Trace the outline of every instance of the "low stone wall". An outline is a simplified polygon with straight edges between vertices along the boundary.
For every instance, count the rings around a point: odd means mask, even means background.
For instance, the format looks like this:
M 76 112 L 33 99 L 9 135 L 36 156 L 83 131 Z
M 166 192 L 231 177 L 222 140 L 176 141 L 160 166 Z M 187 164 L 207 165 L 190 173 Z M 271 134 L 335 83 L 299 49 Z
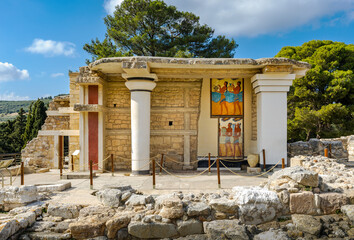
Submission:
M 349 136 L 345 137 L 331 139 L 311 139 L 307 142 L 300 141 L 288 144 L 288 157 L 290 158 L 299 155 L 315 156 L 320 155 L 324 155 L 324 149 L 329 147 L 330 144 L 331 146 L 332 157 L 339 159 L 347 159 L 349 158 L 354 160 L 354 136 Z
M 41 168 L 53 168 L 53 161 L 50 161 L 53 159 L 54 155 L 54 137 L 52 136 L 38 136 L 30 141 L 26 146 L 21 152 L 21 156 L 22 160 L 23 161 L 29 166 L 33 166 Z
M 298 156 L 302 160 L 302 165 L 283 169 L 275 172 L 259 187 L 235 187 L 231 190 L 226 190 L 220 193 L 188 193 L 176 192 L 168 194 L 158 195 L 143 194 L 128 186 L 106 185 L 100 190 L 93 193 L 102 204 L 85 206 L 75 204 L 39 203 L 35 206 L 12 209 L 6 217 L 0 218 L 0 239 L 132 239 L 178 239 L 182 240 L 195 239 L 254 239 L 258 240 L 273 239 L 316 239 L 320 238 L 331 239 L 354 239 L 354 169 L 347 168 L 335 160 L 319 156 L 318 157 Z M 0 192 L 0 202 L 10 204 L 14 202 L 28 203 L 37 199 L 33 194 L 35 187 L 29 186 L 18 188 L 8 188 Z M 28 187 L 29 196 L 25 198 L 25 191 Z

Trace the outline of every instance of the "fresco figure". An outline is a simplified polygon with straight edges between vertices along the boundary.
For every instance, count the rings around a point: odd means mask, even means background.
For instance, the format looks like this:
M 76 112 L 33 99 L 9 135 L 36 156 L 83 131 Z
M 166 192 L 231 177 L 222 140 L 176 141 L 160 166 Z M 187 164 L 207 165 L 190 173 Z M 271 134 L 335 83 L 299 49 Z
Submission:
M 243 101 L 242 81 L 237 81 L 234 79 L 212 79 L 211 95 L 211 116 L 230 116 L 243 115 L 243 106 L 241 105 Z
M 232 123 L 230 123 L 229 122 L 228 127 L 226 130 L 226 138 L 225 143 L 226 147 L 225 152 L 226 152 L 225 156 L 234 156 L 233 140 L 232 139 L 231 140 L 233 134 L 232 131 L 233 130 L 231 126 L 232 126 Z M 228 154 L 228 152 L 231 152 L 231 154 Z M 232 142 L 230 141 L 232 140 Z
M 237 112 L 236 110 L 237 108 L 240 115 L 242 112 L 240 102 L 244 101 L 243 100 L 242 98 L 241 83 L 242 82 L 238 81 L 237 84 L 236 88 L 233 83 L 233 93 L 235 94 L 234 107 L 234 114 L 237 115 Z
M 240 126 L 242 125 L 239 123 L 235 125 L 237 126 L 235 127 L 233 137 L 234 135 L 234 146 L 235 156 L 238 157 L 238 156 L 242 156 L 242 150 L 240 145 L 240 141 L 241 133 L 242 131 Z M 238 150 L 238 154 L 236 154 L 236 149 Z
M 222 127 L 221 130 L 219 127 L 219 156 L 224 156 L 223 152 L 222 150 L 224 149 L 226 153 L 225 144 L 226 144 L 226 127 Z M 225 152 L 225 156 L 226 154 Z
M 219 91 L 219 92 L 221 95 L 221 99 L 220 103 L 221 107 L 221 115 L 223 115 L 223 110 L 225 107 L 226 111 L 226 115 L 228 115 L 228 108 L 226 104 L 226 100 L 227 96 L 226 98 L 228 92 L 227 90 L 228 82 L 226 81 L 225 80 L 224 85 Z

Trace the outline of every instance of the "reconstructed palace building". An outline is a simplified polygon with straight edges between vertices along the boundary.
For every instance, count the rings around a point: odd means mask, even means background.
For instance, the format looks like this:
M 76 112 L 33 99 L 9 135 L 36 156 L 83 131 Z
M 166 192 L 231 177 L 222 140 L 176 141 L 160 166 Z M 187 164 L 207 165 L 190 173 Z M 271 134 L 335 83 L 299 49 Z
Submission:
M 197 169 L 197 159 L 207 155 L 229 159 L 243 159 L 250 154 L 258 154 L 265 148 L 268 164 L 275 164 L 282 158 L 287 158 L 287 93 L 294 79 L 305 75 L 310 66 L 306 63 L 283 58 L 245 59 L 209 59 L 195 58 L 191 59 L 152 57 L 102 58 L 85 67 L 81 67 L 79 73 L 70 73 L 70 95 L 55 98 L 47 112 L 48 117 L 37 137 L 30 142 L 22 152 L 22 158 L 30 164 L 45 167 L 58 168 L 60 159 L 74 154 L 74 169 L 78 171 L 87 171 L 91 159 L 96 169 L 110 168 L 110 161 L 104 161 L 112 153 L 114 157 L 114 169 L 130 170 L 135 174 L 145 174 L 149 172 L 149 159 L 159 154 L 164 154 L 174 160 L 165 162 L 168 169 Z

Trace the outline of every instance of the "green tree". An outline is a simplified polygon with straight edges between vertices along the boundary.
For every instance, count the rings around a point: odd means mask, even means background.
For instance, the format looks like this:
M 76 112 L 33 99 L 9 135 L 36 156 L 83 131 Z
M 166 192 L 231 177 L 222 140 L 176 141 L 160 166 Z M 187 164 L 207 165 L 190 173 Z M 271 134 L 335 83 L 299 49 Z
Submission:
M 173 57 L 177 56 L 198 57 L 212 57 L 214 58 L 225 57 L 229 58 L 234 56 L 235 50 L 238 46 L 233 39 L 228 39 L 224 36 L 218 36 L 214 37 L 214 30 L 210 26 L 199 24 L 199 17 L 189 12 L 178 11 L 175 6 L 171 6 L 160 0 L 124 0 L 121 4 L 117 6 L 113 15 L 107 15 L 104 19 L 107 30 L 106 37 L 102 42 L 97 39 L 91 40 L 91 44 L 85 44 L 83 49 L 92 55 L 92 61 L 105 57 L 131 56 L 135 55 L 140 56 L 156 56 Z
M 41 128 L 44 123 L 47 116 L 46 114 L 46 110 L 47 110 L 44 103 L 39 99 L 33 104 L 31 104 L 24 133 L 22 137 L 24 144 L 24 146 L 31 140 L 37 136 L 38 132 Z
M 26 125 L 26 118 L 25 111 L 21 108 L 14 122 L 13 132 L 10 134 L 10 138 L 13 142 L 12 147 L 13 145 L 13 151 L 11 152 L 20 152 L 23 145 L 24 144 L 22 136 L 24 134 Z
M 310 63 L 312 67 L 307 73 L 305 77 L 294 80 L 288 96 L 288 140 L 292 141 L 301 140 L 307 140 L 312 137 L 337 137 L 342 135 L 353 134 L 354 130 L 354 46 L 353 44 L 347 44 L 339 42 L 327 41 L 313 40 L 296 47 L 285 47 L 275 56 L 289 58 Z

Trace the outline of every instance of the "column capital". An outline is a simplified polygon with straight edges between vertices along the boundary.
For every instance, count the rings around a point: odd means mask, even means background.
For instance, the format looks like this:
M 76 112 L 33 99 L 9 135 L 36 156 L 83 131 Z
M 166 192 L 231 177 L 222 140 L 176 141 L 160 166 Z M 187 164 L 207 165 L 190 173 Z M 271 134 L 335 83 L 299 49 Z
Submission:
M 252 86 L 254 89 L 256 94 L 260 92 L 288 92 L 293 80 L 295 79 L 296 75 L 297 74 L 272 73 L 274 74 L 258 74 L 254 75 L 251 79 Z
M 157 81 L 158 79 L 157 75 L 152 73 L 148 73 L 144 71 L 145 72 L 131 72 L 127 74 L 122 73 L 122 77 L 128 81 L 138 79 L 143 79 L 148 80 Z
M 135 78 L 126 82 L 125 83 L 126 86 L 131 92 L 136 91 L 140 91 L 151 92 L 156 86 L 156 82 L 152 80 L 143 79 Z

